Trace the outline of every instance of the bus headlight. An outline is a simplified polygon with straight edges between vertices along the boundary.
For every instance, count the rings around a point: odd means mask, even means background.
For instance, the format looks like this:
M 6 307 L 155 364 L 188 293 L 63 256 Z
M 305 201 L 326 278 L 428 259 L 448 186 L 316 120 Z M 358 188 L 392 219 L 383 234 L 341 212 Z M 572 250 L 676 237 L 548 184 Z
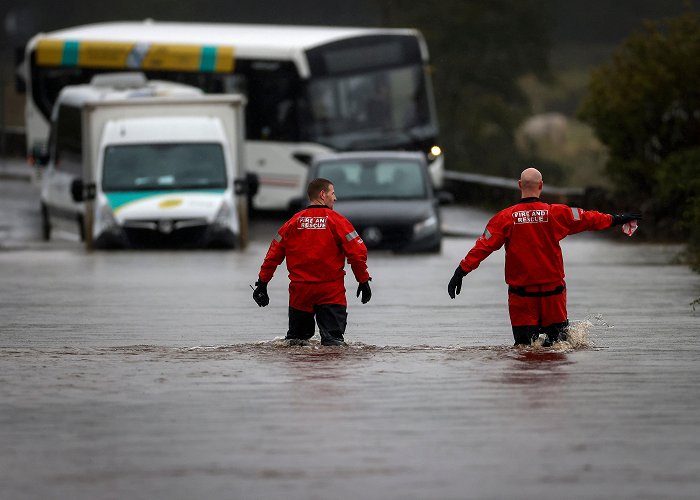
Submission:
M 432 215 L 427 218 L 413 225 L 413 232 L 415 237 L 421 237 L 430 234 L 434 233 L 437 229 L 438 223 L 438 218 L 434 215 Z

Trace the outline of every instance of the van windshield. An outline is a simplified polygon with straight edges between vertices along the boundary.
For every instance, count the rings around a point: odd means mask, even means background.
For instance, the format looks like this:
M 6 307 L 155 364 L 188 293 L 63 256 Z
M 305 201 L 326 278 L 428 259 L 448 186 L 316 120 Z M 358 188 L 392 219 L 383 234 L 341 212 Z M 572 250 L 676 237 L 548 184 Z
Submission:
M 103 167 L 102 186 L 103 192 L 153 190 L 212 189 L 226 189 L 227 183 L 223 146 L 216 143 L 179 143 L 177 144 L 133 144 L 109 146 L 105 149 Z

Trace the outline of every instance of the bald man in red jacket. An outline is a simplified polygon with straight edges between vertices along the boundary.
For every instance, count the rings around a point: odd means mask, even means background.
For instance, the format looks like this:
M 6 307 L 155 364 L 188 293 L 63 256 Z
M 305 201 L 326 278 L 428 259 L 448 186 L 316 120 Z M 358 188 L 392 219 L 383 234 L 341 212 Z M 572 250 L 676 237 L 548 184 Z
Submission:
M 566 288 L 562 253 L 559 243 L 566 236 L 584 231 L 601 230 L 620 224 L 624 224 L 641 219 L 641 215 L 637 213 L 613 215 L 557 204 L 546 204 L 539 199 L 543 187 L 542 173 L 532 167 L 522 172 L 519 184 L 522 195 L 520 202 L 499 212 L 489 221 L 483 234 L 460 263 L 448 285 L 448 294 L 453 299 L 460 293 L 463 277 L 478 267 L 480 263 L 492 253 L 506 245 L 505 280 L 509 287 L 508 305 L 515 345 L 529 345 L 543 335 L 542 342 L 545 347 L 567 338 L 568 319 L 566 305 Z
M 286 259 L 290 282 L 289 289 L 289 328 L 285 338 L 293 343 L 303 343 L 314 335 L 315 321 L 318 325 L 322 345 L 345 345 L 344 337 L 347 321 L 347 303 L 344 282 L 346 258 L 358 283 L 357 295 L 364 305 L 371 299 L 370 278 L 367 267 L 367 250 L 363 241 L 347 219 L 333 210 L 336 197 L 332 181 L 320 178 L 312 181 L 306 189 L 311 205 L 296 214 L 283 225 L 271 243 L 261 267 L 253 298 L 260 307 L 268 306 L 267 283 L 271 280 L 277 267 Z

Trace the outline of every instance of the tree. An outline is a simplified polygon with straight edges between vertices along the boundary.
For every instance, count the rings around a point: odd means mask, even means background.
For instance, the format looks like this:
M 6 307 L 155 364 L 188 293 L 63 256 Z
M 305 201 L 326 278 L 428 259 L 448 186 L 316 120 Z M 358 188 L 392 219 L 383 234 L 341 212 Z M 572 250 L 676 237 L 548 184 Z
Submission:
M 700 14 L 689 9 L 684 15 L 655 22 L 647 22 L 644 30 L 628 37 L 616 51 L 611 62 L 593 71 L 587 93 L 579 110 L 579 116 L 593 127 L 600 140 L 608 147 L 610 158 L 607 169 L 619 192 L 633 202 L 639 203 L 656 221 L 681 221 L 676 227 L 691 243 L 691 250 L 697 254 L 700 247 L 700 188 L 700 92 Z
M 381 5 L 384 25 L 401 27 L 412 26 L 420 30 L 426 38 L 434 71 L 432 76 L 440 125 L 440 134 L 450 169 L 478 171 L 509 176 L 519 173 L 522 166 L 515 148 L 514 130 L 530 112 L 529 102 L 516 81 L 520 76 L 532 73 L 547 78 L 549 74 L 548 61 L 551 29 L 550 4 L 547 0 L 496 0 L 485 2 L 458 0 L 446 0 L 439 2 L 417 2 L 413 0 L 384 0 Z

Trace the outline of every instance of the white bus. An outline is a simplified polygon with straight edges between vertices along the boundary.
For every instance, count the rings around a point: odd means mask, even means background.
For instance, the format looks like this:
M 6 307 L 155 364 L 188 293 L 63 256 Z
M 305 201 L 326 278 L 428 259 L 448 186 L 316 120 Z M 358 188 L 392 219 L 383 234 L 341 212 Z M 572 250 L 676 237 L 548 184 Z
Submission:
M 264 209 L 285 209 L 291 199 L 302 194 L 309 162 L 314 155 L 331 151 L 374 150 L 414 150 L 426 154 L 434 183 L 440 187 L 444 169 L 443 156 L 437 141 L 438 129 L 430 79 L 427 47 L 420 33 L 410 29 L 387 29 L 161 22 L 147 20 L 142 22 L 115 22 L 86 25 L 35 35 L 27 45 L 22 71 L 27 85 L 26 114 L 27 150 L 31 153 L 46 147 L 52 105 L 62 87 L 87 82 L 96 74 L 114 71 L 139 70 L 150 79 L 169 80 L 196 86 L 208 93 L 240 93 L 247 96 L 246 121 L 246 153 L 248 170 L 258 175 L 259 187 L 253 206 Z

